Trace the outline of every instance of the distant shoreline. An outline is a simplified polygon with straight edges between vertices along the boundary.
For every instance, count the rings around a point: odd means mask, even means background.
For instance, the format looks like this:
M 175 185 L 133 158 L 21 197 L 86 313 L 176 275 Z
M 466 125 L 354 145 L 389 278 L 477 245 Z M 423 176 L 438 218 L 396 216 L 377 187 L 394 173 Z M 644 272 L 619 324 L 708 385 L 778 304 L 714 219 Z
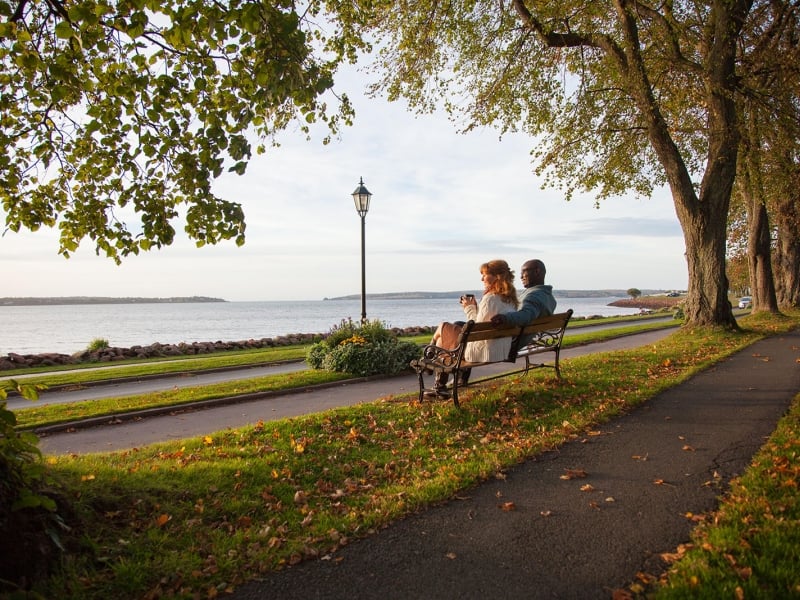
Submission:
M 41 306 L 105 304 L 110 305 L 145 304 L 221 303 L 225 303 L 230 301 L 220 298 L 201 296 L 179 297 L 107 297 L 85 296 L 68 296 L 66 297 L 0 297 L 0 306 Z M 665 307 L 675 304 L 675 299 L 665 297 L 668 290 L 643 290 L 640 298 L 636 300 L 629 299 L 626 290 L 607 289 L 605 290 L 553 290 L 555 298 L 597 298 L 614 297 L 628 299 L 610 303 L 615 306 L 639 307 L 642 303 L 642 297 L 663 299 Z M 458 298 L 465 293 L 481 294 L 482 290 L 462 290 L 443 292 L 402 292 L 367 294 L 367 299 L 398 300 L 418 300 Z M 324 297 L 322 301 L 350 301 L 360 299 L 359 293 L 336 297 Z
M 462 290 L 460 291 L 438 292 L 402 292 L 367 294 L 366 299 L 388 299 L 392 300 L 415 299 L 429 299 L 458 298 L 465 293 L 472 293 L 480 296 L 483 290 Z M 603 290 L 554 290 L 553 295 L 557 298 L 583 298 L 616 297 L 625 298 L 629 297 L 627 290 L 615 289 L 607 289 Z M 360 299 L 359 293 L 336 297 L 325 297 L 322 301 L 339 301 Z M 642 290 L 642 296 L 662 296 L 673 290 Z
M 199 303 L 228 302 L 223 299 L 201 296 L 157 298 L 135 297 L 117 297 L 70 296 L 72 297 L 8 297 L 0 298 L 0 306 L 42 306 L 65 305 L 110 304 L 142 304 L 165 303 Z

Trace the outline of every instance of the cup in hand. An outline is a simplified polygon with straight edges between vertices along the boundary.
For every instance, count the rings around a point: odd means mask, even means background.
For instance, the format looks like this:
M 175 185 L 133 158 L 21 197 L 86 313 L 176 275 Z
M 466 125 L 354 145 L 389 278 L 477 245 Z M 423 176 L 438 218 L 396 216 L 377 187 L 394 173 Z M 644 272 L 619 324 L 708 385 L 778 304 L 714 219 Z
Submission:
M 474 301 L 475 295 L 473 294 L 466 294 L 461 296 L 461 303 L 463 304 L 465 303 Z

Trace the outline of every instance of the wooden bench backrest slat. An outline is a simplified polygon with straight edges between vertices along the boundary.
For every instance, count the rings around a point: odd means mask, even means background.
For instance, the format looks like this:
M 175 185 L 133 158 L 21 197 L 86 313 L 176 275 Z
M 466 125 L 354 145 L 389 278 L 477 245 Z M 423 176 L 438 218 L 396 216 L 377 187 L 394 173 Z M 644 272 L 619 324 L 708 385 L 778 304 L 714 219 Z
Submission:
M 522 334 L 527 335 L 550 330 L 557 330 L 565 327 L 572 315 L 572 308 L 566 312 L 556 314 L 538 319 L 523 328 L 522 329 Z
M 468 332 L 468 342 L 476 341 L 489 340 L 507 337 L 512 337 L 518 335 L 520 331 L 520 327 L 497 327 L 488 322 L 475 322 Z

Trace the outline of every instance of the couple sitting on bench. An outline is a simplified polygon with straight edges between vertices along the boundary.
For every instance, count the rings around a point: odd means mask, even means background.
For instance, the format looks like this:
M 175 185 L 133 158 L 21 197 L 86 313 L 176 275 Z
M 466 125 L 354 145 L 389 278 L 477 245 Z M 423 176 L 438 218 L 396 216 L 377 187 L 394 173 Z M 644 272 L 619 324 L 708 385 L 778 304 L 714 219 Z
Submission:
M 525 326 L 540 317 L 552 315 L 556 306 L 556 301 L 552 294 L 552 286 L 544 284 L 546 270 L 542 260 L 532 259 L 522 265 L 520 277 L 525 288 L 518 298 L 514 283 L 514 274 L 505 260 L 493 260 L 481 265 L 480 270 L 485 293 L 478 304 L 473 296 L 463 296 L 460 301 L 467 319 L 479 322 L 491 321 L 495 326 Z M 465 361 L 474 363 L 502 361 L 509 353 L 512 342 L 511 338 L 501 338 L 467 343 L 464 355 Z M 463 322 L 450 323 L 446 322 L 439 325 L 431 342 L 441 348 L 452 349 L 456 347 Z M 449 398 L 447 387 L 448 373 L 437 373 L 433 391 L 425 392 L 425 397 Z M 464 369 L 458 374 L 460 386 L 466 386 L 470 373 L 470 369 Z

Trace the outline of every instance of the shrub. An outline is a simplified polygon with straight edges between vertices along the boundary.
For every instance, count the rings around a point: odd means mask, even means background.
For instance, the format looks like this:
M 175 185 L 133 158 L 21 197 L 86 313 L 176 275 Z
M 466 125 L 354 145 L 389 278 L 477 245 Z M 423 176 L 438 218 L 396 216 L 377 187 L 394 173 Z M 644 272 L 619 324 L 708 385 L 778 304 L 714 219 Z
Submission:
M 420 356 L 420 348 L 414 343 L 401 341 L 378 320 L 358 324 L 348 319 L 333 327 L 325 339 L 312 345 L 308 351 L 306 361 L 312 368 L 353 374 L 359 376 L 382 374 L 390 375 L 399 373 L 409 367 L 409 361 Z
M 91 341 L 87 348 L 87 352 L 92 352 L 105 349 L 110 347 L 109 341 L 103 338 L 96 338 Z
M 61 547 L 57 530 L 65 525 L 56 511 L 57 505 L 46 491 L 46 468 L 39 449 L 37 436 L 29 431 L 17 431 L 15 414 L 6 406 L 7 393 L 12 390 L 29 399 L 36 399 L 41 386 L 22 385 L 12 380 L 0 384 L 0 555 L 5 558 L 0 565 L 0 594 L 26 584 L 47 572 L 56 561 Z

